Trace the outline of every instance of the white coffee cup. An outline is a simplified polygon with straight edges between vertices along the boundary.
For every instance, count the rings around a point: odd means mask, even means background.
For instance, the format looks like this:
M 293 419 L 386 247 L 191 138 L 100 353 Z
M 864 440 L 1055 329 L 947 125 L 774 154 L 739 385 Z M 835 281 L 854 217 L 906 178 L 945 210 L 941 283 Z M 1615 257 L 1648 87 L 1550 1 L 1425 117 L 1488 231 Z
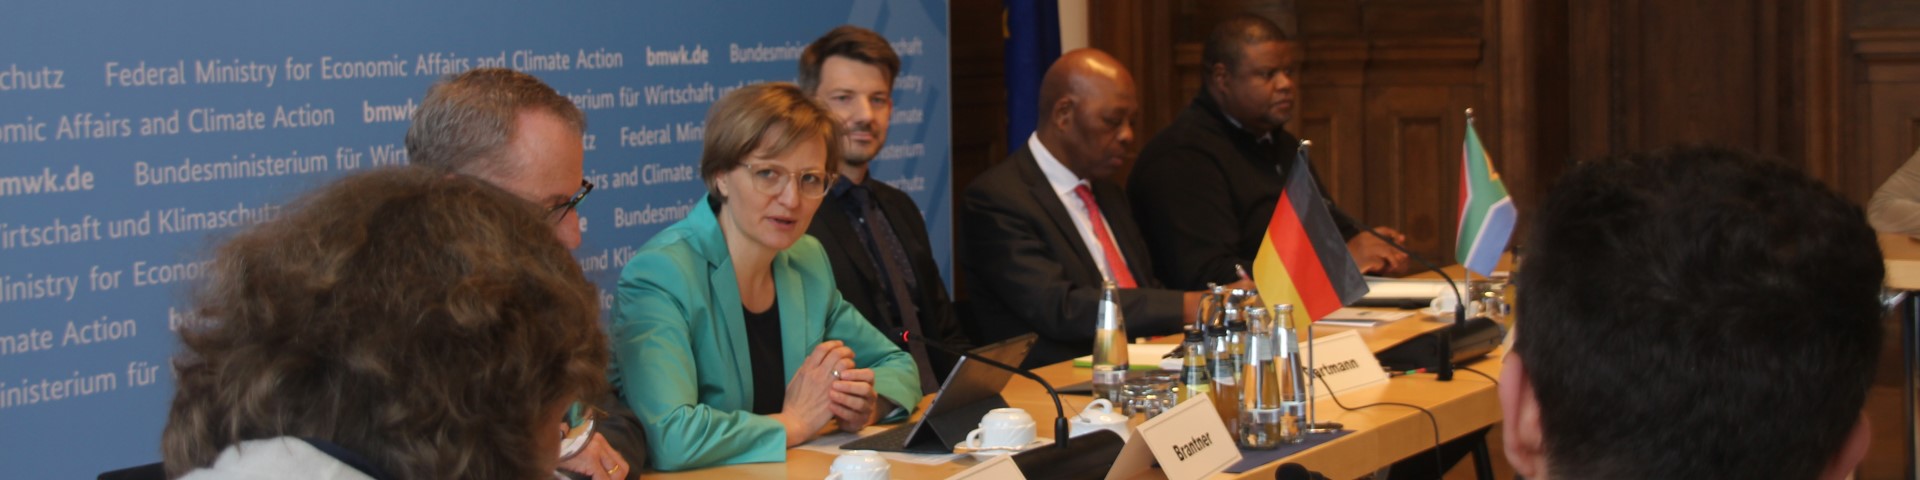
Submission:
M 1101 430 L 1109 430 L 1120 436 L 1123 440 L 1128 438 L 1129 417 L 1114 411 L 1112 404 L 1107 398 L 1096 399 L 1070 421 L 1070 435 L 1075 437 Z
M 840 454 L 830 466 L 830 475 L 825 478 L 831 480 L 888 480 L 890 475 L 890 465 L 878 452 L 871 450 L 852 450 Z
M 963 445 L 971 449 L 1021 449 L 1035 440 L 1035 422 L 1027 412 L 1018 408 L 999 408 L 991 411 L 982 418 L 980 426 L 969 433 Z

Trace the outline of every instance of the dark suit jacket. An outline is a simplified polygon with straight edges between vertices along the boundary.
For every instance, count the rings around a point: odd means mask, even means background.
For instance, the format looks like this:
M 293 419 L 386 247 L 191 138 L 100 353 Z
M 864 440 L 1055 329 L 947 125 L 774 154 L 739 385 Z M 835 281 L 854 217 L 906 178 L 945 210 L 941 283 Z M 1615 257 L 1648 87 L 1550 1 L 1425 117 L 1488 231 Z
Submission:
M 1284 187 L 1300 141 L 1282 129 L 1272 130 L 1273 142 L 1259 145 L 1256 135 L 1231 125 L 1204 89 L 1180 115 L 1144 147 L 1129 177 L 1128 192 L 1164 284 L 1174 289 L 1201 290 L 1210 282 L 1224 284 L 1238 280 L 1234 265 L 1243 265 L 1249 272 Z M 1330 212 L 1344 239 L 1361 233 L 1357 223 L 1336 209 Z M 1322 196 L 1330 195 L 1323 183 L 1319 185 Z
M 1103 278 L 1088 246 L 1084 244 L 1065 207 L 1045 178 L 1031 152 L 1024 147 L 1005 161 L 988 169 L 965 189 L 960 219 L 963 234 L 958 262 L 967 273 L 972 319 L 983 341 L 1003 339 L 1035 331 L 1041 336 L 1024 365 L 1036 367 L 1091 353 Z M 1183 292 L 1158 288 L 1147 247 L 1136 225 L 1124 193 L 1112 181 L 1094 180 L 1090 186 L 1132 273 L 1142 288 L 1122 290 L 1118 298 L 1130 336 L 1178 334 L 1182 328 Z
M 841 196 L 828 195 L 818 209 L 807 232 L 821 241 L 831 262 L 836 285 L 843 298 L 904 351 L 911 351 L 896 333 L 906 325 L 897 315 L 877 269 L 883 268 L 865 246 L 854 226 L 855 219 L 846 212 L 852 200 Z M 911 332 L 916 336 L 941 343 L 957 350 L 969 350 L 971 345 L 963 331 L 933 255 L 923 217 L 913 199 L 904 192 L 870 177 L 865 184 L 872 192 L 872 197 L 891 225 L 908 256 L 918 289 L 911 295 L 921 314 L 921 326 L 927 332 Z M 944 382 L 957 358 L 930 347 L 927 354 L 934 365 L 929 366 L 938 381 Z

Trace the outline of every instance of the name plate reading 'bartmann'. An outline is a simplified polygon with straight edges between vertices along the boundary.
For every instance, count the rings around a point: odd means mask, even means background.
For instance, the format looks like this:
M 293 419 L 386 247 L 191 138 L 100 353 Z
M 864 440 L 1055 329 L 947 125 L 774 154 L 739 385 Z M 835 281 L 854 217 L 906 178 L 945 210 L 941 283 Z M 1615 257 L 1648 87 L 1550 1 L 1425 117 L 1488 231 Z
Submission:
M 1385 381 L 1389 378 L 1381 368 L 1378 360 L 1355 331 L 1347 331 L 1313 340 L 1312 377 L 1308 380 L 1314 383 L 1315 396 L 1323 396 Z

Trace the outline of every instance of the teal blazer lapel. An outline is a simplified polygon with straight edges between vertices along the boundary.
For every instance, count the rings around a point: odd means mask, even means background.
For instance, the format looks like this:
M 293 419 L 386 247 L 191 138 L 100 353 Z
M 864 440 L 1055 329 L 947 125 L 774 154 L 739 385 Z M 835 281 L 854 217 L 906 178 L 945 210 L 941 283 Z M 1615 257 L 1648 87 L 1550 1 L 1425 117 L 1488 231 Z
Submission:
M 707 263 L 709 284 L 708 291 L 712 292 L 709 307 L 717 311 L 723 320 L 714 327 L 728 337 L 726 357 L 731 361 L 728 371 L 751 372 L 754 366 L 744 346 L 748 345 L 744 323 L 743 303 L 740 297 L 737 277 L 726 243 L 724 234 L 712 209 L 708 207 L 708 198 L 703 195 L 689 214 L 698 230 L 697 242 L 691 243 Z M 752 408 L 754 395 L 752 374 L 731 376 L 732 388 L 727 391 L 740 393 L 735 399 L 738 403 L 735 409 L 748 410 Z

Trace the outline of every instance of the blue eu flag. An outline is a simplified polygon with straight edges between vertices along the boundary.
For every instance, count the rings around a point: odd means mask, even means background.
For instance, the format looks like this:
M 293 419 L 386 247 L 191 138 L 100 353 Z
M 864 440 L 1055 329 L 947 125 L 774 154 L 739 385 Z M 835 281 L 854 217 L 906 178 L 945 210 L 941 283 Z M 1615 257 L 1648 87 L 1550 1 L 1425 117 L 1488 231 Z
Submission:
M 1057 0 L 1003 0 L 1004 11 L 1005 59 L 1009 150 L 1016 150 L 1035 129 L 1039 111 L 1038 99 L 1041 81 L 1047 69 L 1061 54 L 1058 6 Z

